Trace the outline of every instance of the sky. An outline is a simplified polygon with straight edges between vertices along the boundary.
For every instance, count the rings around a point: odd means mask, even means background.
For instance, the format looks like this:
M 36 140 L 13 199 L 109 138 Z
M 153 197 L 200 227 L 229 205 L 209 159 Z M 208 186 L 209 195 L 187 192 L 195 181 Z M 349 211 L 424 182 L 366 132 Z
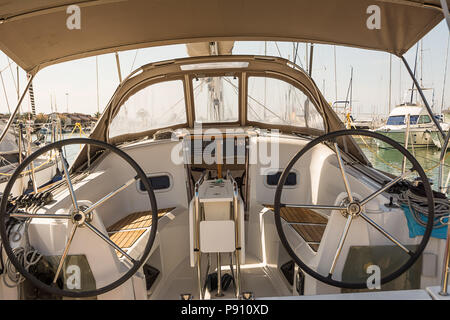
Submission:
M 312 77 L 330 104 L 337 100 L 345 100 L 350 80 L 351 71 L 353 67 L 352 114 L 357 118 L 369 118 L 379 115 L 384 116 L 389 113 L 389 62 L 391 57 L 388 53 L 352 48 L 336 46 L 336 83 L 335 79 L 334 46 L 315 44 Z M 62 63 L 44 68 L 35 77 L 33 84 L 37 113 L 49 113 L 53 110 L 51 101 L 56 102 L 57 112 L 77 112 L 91 114 L 102 112 L 119 83 L 118 73 L 114 53 Z M 419 53 L 417 77 L 424 87 L 433 89 L 425 92 L 436 113 L 441 110 L 449 32 L 446 23 L 443 21 L 422 39 L 422 48 Z M 185 45 L 172 45 L 119 52 L 121 70 L 123 78 L 138 67 L 151 62 L 186 57 L 187 53 Z M 289 42 L 236 42 L 233 49 L 233 54 L 250 54 L 263 55 L 266 49 L 267 55 L 278 56 L 292 60 L 294 43 Z M 398 57 L 392 56 L 391 108 L 404 101 L 408 90 L 412 85 L 412 81 L 406 69 Z M 16 66 L 7 56 L 0 51 L 0 69 L 5 84 L 8 101 L 12 110 L 17 102 Z M 450 75 L 447 74 L 443 109 L 450 108 Z M 298 50 L 297 64 L 305 67 L 305 44 L 301 43 Z M 7 113 L 8 109 L 3 88 L 0 86 L 0 113 Z M 404 55 L 413 69 L 416 48 L 415 46 Z M 26 83 L 26 76 L 24 70 L 19 70 L 19 89 L 23 89 Z M 22 105 L 22 112 L 31 110 L 28 96 Z M 98 91 L 97 89 L 96 62 L 98 60 Z

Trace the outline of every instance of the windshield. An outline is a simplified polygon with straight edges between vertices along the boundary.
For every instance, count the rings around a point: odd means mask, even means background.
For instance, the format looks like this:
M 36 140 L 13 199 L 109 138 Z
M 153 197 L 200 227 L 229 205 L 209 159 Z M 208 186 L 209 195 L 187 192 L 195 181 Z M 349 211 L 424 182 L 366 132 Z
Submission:
M 401 116 L 391 116 L 388 118 L 387 125 L 405 125 L 405 116 L 403 115 L 399 115 Z M 410 117 L 410 124 L 417 124 L 417 123 L 419 116 L 417 115 L 413 115 L 411 116 Z
M 169 126 L 186 123 L 186 115 L 183 80 L 174 80 L 154 84 L 144 88 L 127 99 L 111 123 L 110 127 L 109 136 L 112 137 L 129 133 L 137 133 Z
M 113 138 L 119 136 L 136 134 L 155 131 L 167 127 L 188 125 L 188 119 L 193 119 L 197 123 L 239 123 L 243 103 L 246 108 L 247 120 L 269 125 L 288 126 L 317 129 L 323 131 L 325 127 L 324 119 L 308 96 L 296 86 L 279 78 L 255 76 L 249 76 L 246 82 L 242 81 L 242 73 L 236 72 L 231 72 L 224 75 L 191 75 L 189 82 L 185 83 L 187 77 L 181 79 L 164 81 L 151 84 L 131 92 L 124 102 L 119 105 L 117 113 L 109 124 L 109 137 Z M 241 99 L 241 95 L 246 91 L 241 88 L 242 83 L 247 83 L 247 99 Z M 189 101 L 193 105 L 188 107 L 185 95 L 185 89 L 190 89 Z M 192 118 L 187 115 L 188 109 L 192 114 Z
M 263 77 L 249 77 L 248 82 L 248 98 L 247 96 L 248 108 L 247 112 L 249 121 L 253 121 L 283 125 L 288 125 L 313 128 L 317 129 L 324 130 L 324 124 L 322 116 L 317 110 L 315 106 L 301 90 L 286 82 L 275 78 Z
M 220 122 L 234 122 L 238 121 L 239 97 L 239 81 L 237 77 L 226 76 L 222 77 L 207 77 L 194 79 L 192 84 L 193 88 L 195 112 L 195 118 L 197 123 Z

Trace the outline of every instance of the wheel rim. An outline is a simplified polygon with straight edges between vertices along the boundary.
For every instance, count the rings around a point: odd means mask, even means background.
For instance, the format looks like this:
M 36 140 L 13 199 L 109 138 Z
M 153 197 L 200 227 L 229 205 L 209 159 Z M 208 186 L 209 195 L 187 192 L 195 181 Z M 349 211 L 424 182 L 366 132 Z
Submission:
M 73 138 L 59 141 L 48 145 L 36 151 L 22 162 L 16 169 L 12 175 L 5 188 L 0 207 L 0 233 L 1 239 L 7 239 L 7 241 L 3 241 L 4 248 L 7 255 L 11 262 L 18 272 L 37 287 L 49 293 L 56 295 L 70 297 L 89 297 L 103 294 L 116 288 L 128 280 L 142 267 L 151 251 L 156 235 L 158 219 L 158 213 L 156 201 L 154 193 L 145 173 L 133 159 L 123 151 L 111 145 L 101 141 L 84 138 Z M 11 247 L 6 228 L 6 219 L 11 216 L 7 211 L 8 201 L 8 197 L 15 182 L 24 169 L 25 169 L 38 157 L 54 149 L 60 150 L 64 147 L 72 144 L 79 145 L 83 144 L 90 145 L 111 151 L 127 162 L 136 172 L 135 180 L 140 179 L 145 188 L 149 198 L 152 214 L 152 223 L 148 241 L 140 258 L 134 262 L 131 268 L 123 275 L 111 283 L 98 289 L 80 292 L 61 289 L 54 285 L 49 285 L 42 282 L 24 268 L 24 267 L 16 258 Z M 75 213 L 71 218 L 75 221 L 86 221 L 86 214 Z M 68 251 L 72 239 L 74 235 L 77 223 L 73 223 L 73 228 L 70 233 L 68 242 L 65 246 Z M 70 185 L 70 177 L 66 180 L 69 187 L 69 191 L 72 202 L 75 198 L 72 194 L 73 191 Z M 65 257 L 64 252 L 58 267 L 62 266 Z M 98 231 L 93 225 L 89 226 L 85 225 L 94 232 Z M 73 207 L 77 208 L 76 200 Z M 64 157 L 62 162 L 65 169 Z M 41 218 L 37 214 L 35 218 Z
M 339 137 L 354 136 L 364 136 L 378 139 L 391 145 L 410 161 L 412 165 L 411 171 L 417 171 L 423 183 L 427 197 L 428 205 L 428 219 L 426 228 L 422 239 L 415 252 L 410 253 L 409 258 L 399 269 L 380 279 L 380 284 L 384 284 L 393 280 L 398 277 L 412 266 L 421 255 L 427 244 L 432 232 L 434 216 L 434 207 L 433 196 L 430 184 L 423 169 L 416 159 L 402 146 L 393 140 L 387 137 L 377 133 L 364 130 L 342 130 L 329 133 L 315 139 L 310 142 L 292 158 L 284 170 L 279 180 L 275 194 L 274 205 L 274 218 L 278 234 L 283 245 L 293 260 L 297 263 L 300 268 L 311 276 L 318 280 L 333 286 L 350 289 L 367 289 L 367 283 L 352 283 L 340 281 L 332 279 L 332 273 L 325 276 L 312 269 L 301 260 L 295 252 L 288 241 L 283 228 L 280 212 L 283 205 L 280 201 L 284 185 L 289 173 L 297 161 L 307 152 L 320 143 L 330 140 L 334 140 Z M 353 219 L 349 213 L 338 247 L 337 251 L 341 251 L 344 243 Z M 343 178 L 346 191 L 352 201 L 352 193 L 345 178 Z M 339 258 L 340 253 L 336 253 L 329 271 L 333 271 L 336 264 L 336 254 Z M 344 166 L 340 163 L 339 148 L 337 148 L 338 164 L 341 173 Z M 395 179 L 391 181 L 391 187 L 402 179 L 400 179 L 393 183 Z M 367 200 L 366 204 L 379 194 L 370 199 L 363 199 L 363 201 Z M 331 208 L 337 210 L 339 206 L 328 206 Z M 374 222 L 370 222 L 364 217 L 363 219 L 370 224 Z M 343 177 L 346 177 L 345 171 Z

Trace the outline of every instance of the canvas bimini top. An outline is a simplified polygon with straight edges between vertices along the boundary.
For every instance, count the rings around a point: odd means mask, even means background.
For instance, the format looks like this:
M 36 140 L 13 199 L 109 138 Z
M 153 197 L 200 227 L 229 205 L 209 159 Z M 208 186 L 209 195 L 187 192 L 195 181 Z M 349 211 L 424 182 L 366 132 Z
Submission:
M 118 51 L 144 47 L 193 42 L 236 40 L 293 41 L 333 44 L 385 51 L 401 56 L 444 18 L 440 0 L 279 0 L 184 0 L 38 0 L 22 0 L 18 1 L 0 0 L 0 49 L 26 71 L 33 74 L 43 67 L 64 61 Z

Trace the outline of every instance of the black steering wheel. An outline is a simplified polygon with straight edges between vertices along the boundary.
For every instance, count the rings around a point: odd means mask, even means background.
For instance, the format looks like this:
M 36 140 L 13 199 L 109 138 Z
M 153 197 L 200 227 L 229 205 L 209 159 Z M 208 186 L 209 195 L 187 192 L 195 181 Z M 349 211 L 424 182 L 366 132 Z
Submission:
M 48 145 L 36 151 L 24 160 L 16 169 L 12 175 L 6 187 L 1 201 L 0 214 L 0 234 L 6 254 L 17 271 L 34 285 L 42 290 L 54 295 L 72 297 L 88 297 L 103 294 L 118 287 L 132 277 L 145 262 L 150 252 L 156 236 L 158 217 L 156 199 L 152 188 L 144 172 L 136 162 L 122 150 L 105 142 L 84 138 L 65 139 Z M 105 234 L 95 226 L 92 220 L 96 209 L 108 200 L 138 180 L 140 180 L 147 193 L 152 215 L 152 224 L 150 234 L 140 257 L 136 258 L 131 257 Z M 122 159 L 133 168 L 136 174 L 121 186 L 107 194 L 89 206 L 83 206 L 79 204 L 72 182 L 67 165 L 67 161 L 62 150 L 71 145 L 84 145 L 113 153 Z M 61 219 L 67 221 L 67 230 L 70 230 L 64 249 L 56 268 L 52 281 L 43 281 L 25 267 L 23 261 L 19 261 L 11 245 L 12 238 L 7 229 L 8 222 L 11 218 L 29 222 L 34 218 L 47 219 Z M 128 271 L 121 272 L 119 278 L 99 288 L 85 290 L 64 288 L 61 284 L 61 272 L 69 252 L 72 241 L 80 229 L 90 230 L 82 232 L 91 232 L 108 244 L 125 263 L 120 264 L 129 267 Z M 63 180 L 60 185 L 66 184 L 71 202 L 71 207 L 68 214 L 62 214 L 55 212 L 37 213 L 30 210 L 20 208 L 17 203 L 18 196 L 11 201 L 11 191 L 17 179 L 24 175 L 24 170 L 33 166 L 33 161 L 39 157 L 52 151 L 54 156 L 60 159 L 63 171 Z
M 274 215 L 276 227 L 281 241 L 288 253 L 301 269 L 316 279 L 330 285 L 342 288 L 353 289 L 367 289 L 367 282 L 361 282 L 361 278 L 355 282 L 337 280 L 333 278 L 336 265 L 342 252 L 352 221 L 359 218 L 367 223 L 384 237 L 398 247 L 399 255 L 404 255 L 405 262 L 393 271 L 381 277 L 380 284 L 384 284 L 395 279 L 411 267 L 418 259 L 424 250 L 429 240 L 432 231 L 434 219 L 434 206 L 432 189 L 423 169 L 416 159 L 403 146 L 391 139 L 381 134 L 364 130 L 342 130 L 323 135 L 311 141 L 292 158 L 282 173 L 277 186 L 274 203 Z M 425 231 L 420 242 L 414 250 L 403 244 L 394 236 L 375 222 L 366 212 L 366 204 L 391 187 L 400 183 L 415 172 L 422 183 L 426 194 L 428 211 L 428 220 Z M 382 141 L 400 152 L 401 156 L 406 158 L 411 166 L 398 176 L 382 186 L 376 191 L 361 199 L 357 199 L 352 191 L 349 179 L 337 140 L 353 139 L 351 136 L 375 138 Z M 325 144 L 336 154 L 338 167 L 347 196 L 340 204 L 303 204 L 299 203 L 291 204 L 280 203 L 285 183 L 291 170 L 301 157 L 319 144 Z M 345 219 L 344 229 L 341 234 L 339 241 L 335 243 L 337 247 L 330 266 L 322 266 L 321 273 L 304 263 L 287 239 L 283 225 L 295 224 L 281 217 L 280 212 L 283 207 L 289 207 L 337 212 L 342 215 L 341 219 Z M 322 271 L 327 270 L 327 275 Z

